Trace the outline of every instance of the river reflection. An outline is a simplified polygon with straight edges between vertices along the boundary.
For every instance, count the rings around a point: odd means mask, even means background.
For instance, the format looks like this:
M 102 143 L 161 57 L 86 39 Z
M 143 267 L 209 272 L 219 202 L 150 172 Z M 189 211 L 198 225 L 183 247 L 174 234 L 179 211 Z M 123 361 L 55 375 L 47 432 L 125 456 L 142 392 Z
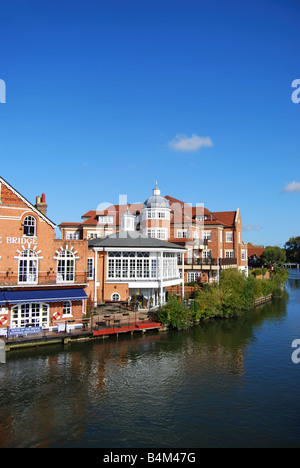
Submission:
M 291 362 L 291 341 L 300 337 L 299 307 L 300 303 L 300 277 L 289 281 L 289 296 L 249 312 L 239 318 L 230 320 L 211 320 L 185 331 L 120 337 L 118 340 L 98 341 L 73 344 L 68 347 L 54 346 L 23 351 L 13 351 L 7 355 L 7 363 L 0 366 L 0 447 L 134 447 L 182 448 L 248 446 L 299 446 L 300 420 L 297 415 L 300 409 L 299 378 L 300 367 Z

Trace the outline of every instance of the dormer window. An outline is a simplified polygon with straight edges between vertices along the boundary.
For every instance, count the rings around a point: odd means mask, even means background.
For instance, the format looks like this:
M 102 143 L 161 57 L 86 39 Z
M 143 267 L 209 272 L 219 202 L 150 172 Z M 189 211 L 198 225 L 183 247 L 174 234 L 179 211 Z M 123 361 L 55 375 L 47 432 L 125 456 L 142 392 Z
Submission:
M 98 222 L 101 224 L 113 224 L 113 216 L 104 216 L 100 215 L 99 217 L 98 215 Z
M 23 232 L 24 236 L 29 237 L 35 237 L 36 235 L 36 219 L 32 216 L 27 216 L 24 220 L 23 228 Z

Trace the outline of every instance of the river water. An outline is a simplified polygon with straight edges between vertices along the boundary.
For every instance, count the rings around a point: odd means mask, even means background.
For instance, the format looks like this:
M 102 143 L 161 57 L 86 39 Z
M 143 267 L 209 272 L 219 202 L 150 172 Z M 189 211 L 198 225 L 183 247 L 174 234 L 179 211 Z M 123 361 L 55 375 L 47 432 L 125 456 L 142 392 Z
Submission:
M 19 350 L 7 354 L 6 364 L 0 364 L 0 447 L 15 447 L 156 448 L 251 447 L 300 447 L 300 365 L 292 362 L 292 342 L 300 337 L 300 273 L 292 270 L 287 287 L 288 297 L 246 313 L 243 317 L 231 320 L 212 320 L 188 330 L 130 336 L 72 344 L 68 346 L 54 345 L 37 349 Z

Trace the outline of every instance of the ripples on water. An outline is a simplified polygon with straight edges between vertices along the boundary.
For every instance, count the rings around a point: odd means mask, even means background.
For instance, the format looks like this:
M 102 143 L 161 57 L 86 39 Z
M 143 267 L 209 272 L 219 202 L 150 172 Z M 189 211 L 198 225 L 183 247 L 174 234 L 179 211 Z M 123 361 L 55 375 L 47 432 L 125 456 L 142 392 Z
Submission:
M 250 312 L 238 319 L 206 322 L 187 331 L 140 335 L 90 343 L 73 344 L 66 348 L 58 346 L 22 351 L 14 351 L 7 355 L 7 364 L 0 366 L 0 447 L 80 447 L 187 448 L 244 446 L 299 446 L 300 424 L 299 412 L 300 406 L 299 379 L 300 367 L 291 362 L 291 344 L 294 338 L 300 338 L 300 274 L 289 282 L 289 299 L 282 299 Z

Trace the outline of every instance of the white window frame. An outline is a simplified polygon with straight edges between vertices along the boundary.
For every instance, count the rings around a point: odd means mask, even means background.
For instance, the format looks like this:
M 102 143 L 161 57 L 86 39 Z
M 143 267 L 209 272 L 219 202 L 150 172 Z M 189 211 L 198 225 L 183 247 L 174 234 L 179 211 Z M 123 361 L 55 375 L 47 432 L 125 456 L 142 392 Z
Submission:
M 212 257 L 212 250 L 210 249 L 205 249 L 207 250 L 203 250 L 202 253 L 202 259 L 211 259 Z
M 241 260 L 244 261 L 246 260 L 246 251 L 247 250 L 243 249 L 241 251 Z
M 79 240 L 80 238 L 80 233 L 75 231 L 70 231 L 66 233 L 66 239 L 69 240 Z
M 202 235 L 203 240 L 206 240 L 211 241 L 211 233 L 212 235 L 211 231 L 204 231 L 203 230 Z
M 183 229 L 181 230 L 177 230 L 177 238 L 188 238 L 188 229 Z
M 57 283 L 75 283 L 75 253 L 70 250 L 66 249 L 59 252 L 57 259 Z
M 197 282 L 198 278 L 201 278 L 202 274 L 201 272 L 188 272 L 187 278 L 188 280 L 188 282 Z
M 227 232 L 226 233 L 226 243 L 233 243 L 234 238 L 233 235 L 233 231 L 229 231 Z
M 120 294 L 116 292 L 115 292 L 113 293 L 112 293 L 111 297 L 111 301 L 115 302 L 119 302 L 121 298 Z M 118 298 L 114 298 L 114 296 L 118 296 Z
M 23 236 L 26 237 L 36 237 L 36 231 L 37 223 L 36 219 L 33 215 L 29 215 L 25 217 L 23 223 Z M 25 233 L 25 230 L 27 230 L 30 232 Z M 32 234 L 31 232 L 32 230 Z
M 147 236 L 152 238 L 156 238 L 166 240 L 168 239 L 168 229 L 166 228 L 150 228 L 148 229 L 147 230 Z
M 19 253 L 18 262 L 18 284 L 38 284 L 38 274 L 39 258 L 37 252 L 32 249 L 26 249 Z
M 235 253 L 233 249 L 229 250 L 225 250 L 225 258 L 233 258 L 231 259 L 236 258 L 234 257 Z
M 169 220 L 170 218 L 170 214 L 169 210 L 161 209 L 148 209 L 146 212 L 146 219 L 164 219 Z
M 94 259 L 93 257 L 89 257 L 87 260 L 87 279 L 89 280 L 93 280 L 94 278 Z
M 11 328 L 24 328 L 29 325 L 40 326 L 49 327 L 49 312 L 50 308 L 49 304 L 43 303 L 25 303 L 16 305 L 11 309 Z
M 157 280 L 161 266 L 161 259 L 148 252 L 123 252 L 108 252 L 107 259 L 107 281 L 118 282 L 139 280 L 140 281 L 146 281 Z M 179 272 L 177 260 L 177 253 L 166 252 L 168 253 L 163 253 L 163 275 L 164 279 L 179 278 Z
M 68 318 L 73 316 L 72 313 L 72 302 L 70 301 L 64 301 L 63 304 L 63 316 L 61 317 L 68 317 Z
M 114 217 L 113 216 L 105 215 L 99 215 L 98 218 L 98 223 L 101 224 L 113 224 L 114 220 L 113 222 Z

